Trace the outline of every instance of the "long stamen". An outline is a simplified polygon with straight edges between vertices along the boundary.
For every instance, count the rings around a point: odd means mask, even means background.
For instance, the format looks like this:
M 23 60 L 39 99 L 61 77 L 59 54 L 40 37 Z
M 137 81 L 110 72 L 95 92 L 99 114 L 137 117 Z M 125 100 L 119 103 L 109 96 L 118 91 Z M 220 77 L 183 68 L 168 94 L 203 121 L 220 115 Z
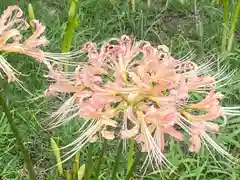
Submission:
M 223 156 L 227 158 L 227 160 L 232 161 L 236 161 L 236 159 L 230 154 L 218 145 L 207 133 L 203 132 L 201 132 L 202 137 L 218 152 Z
M 76 153 L 77 152 L 84 147 L 86 143 L 88 143 L 91 137 L 96 134 L 96 133 L 101 127 L 102 126 L 98 123 L 96 123 L 92 128 L 87 131 L 79 138 L 78 137 L 78 141 L 77 144 L 74 144 L 75 147 L 68 152 L 64 155 L 61 157 L 66 158 L 61 162 L 65 162 L 72 158 Z

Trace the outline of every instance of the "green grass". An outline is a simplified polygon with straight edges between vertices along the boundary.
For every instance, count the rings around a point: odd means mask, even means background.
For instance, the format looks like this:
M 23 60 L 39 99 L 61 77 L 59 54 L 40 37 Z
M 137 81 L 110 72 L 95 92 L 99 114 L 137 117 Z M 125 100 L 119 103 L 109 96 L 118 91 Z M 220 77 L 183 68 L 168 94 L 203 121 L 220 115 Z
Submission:
M 194 48 L 196 56 L 194 60 L 200 63 L 209 52 L 217 57 L 221 56 L 223 25 L 223 7 L 219 5 L 213 5 L 208 1 L 199 1 L 197 5 L 199 22 L 196 22 L 194 5 L 193 1 L 183 4 L 168 0 L 167 7 L 165 1 L 152 1 L 149 9 L 145 1 L 136 0 L 136 12 L 131 11 L 128 1 L 118 0 L 79 0 L 79 8 L 78 12 L 79 24 L 73 37 L 73 48 L 77 48 L 86 41 L 92 41 L 101 42 L 109 38 L 126 34 L 134 35 L 138 39 L 144 38 L 156 45 L 165 44 L 170 47 L 173 55 L 179 58 Z M 77 121 L 60 128 L 49 131 L 44 131 L 44 120 L 61 104 L 61 100 L 53 98 L 39 98 L 47 87 L 48 83 L 42 75 L 46 72 L 43 66 L 37 63 L 33 59 L 18 55 L 9 55 L 8 59 L 17 69 L 27 75 L 21 77 L 25 87 L 35 95 L 32 97 L 15 84 L 5 85 L 10 108 L 28 149 L 40 179 L 56 179 L 56 168 L 45 171 L 57 163 L 50 149 L 50 137 L 54 138 L 60 146 L 66 145 L 78 135 L 74 133 L 81 124 Z M 240 178 L 240 164 L 234 165 L 222 158 L 214 151 L 210 154 L 207 148 L 203 148 L 199 154 L 193 154 L 186 151 L 186 144 L 180 145 L 170 140 L 165 155 L 176 167 L 176 176 L 163 168 L 162 175 L 165 179 L 200 180 L 222 180 L 229 179 L 236 180 Z M 32 2 L 35 12 L 35 17 L 43 22 L 47 27 L 47 36 L 51 43 L 43 49 L 50 51 L 60 52 L 61 45 L 68 16 L 67 0 L 39 0 Z M 19 179 L 19 173 L 23 168 L 23 160 L 16 145 L 12 134 L 4 116 L 0 114 L 0 176 L 9 179 Z M 233 118 L 228 121 L 228 125 L 222 128 L 221 134 L 214 138 L 236 157 L 240 158 L 240 130 L 240 118 Z M 108 144 L 104 158 L 104 162 L 100 170 L 101 179 L 109 179 L 115 159 L 117 142 L 113 141 Z M 236 37 L 233 51 L 226 59 L 216 60 L 216 69 L 219 64 L 229 64 L 231 69 L 240 68 L 240 47 L 238 34 Z M 235 84 L 230 87 L 226 87 L 221 89 L 227 97 L 223 104 L 239 104 L 240 84 Z M 117 177 L 121 180 L 127 175 L 127 164 L 126 157 L 122 156 L 126 159 L 121 159 Z M 100 144 L 95 142 L 93 150 L 93 163 L 97 164 L 100 151 Z M 84 163 L 87 158 L 87 147 L 80 152 L 80 163 Z M 150 180 L 156 180 L 161 179 L 159 173 L 152 173 L 143 179 Z M 20 0 L 19 5 L 27 12 L 27 4 L 26 0 Z M 10 3 L 0 2 L 1 11 Z M 136 179 L 141 175 L 140 166 L 137 166 Z M 235 8 L 234 3 L 230 3 L 229 12 Z M 66 162 L 65 167 L 71 167 L 72 162 Z M 237 73 L 235 79 L 239 79 L 240 73 Z M 217 164 L 212 155 L 217 159 Z M 236 24 L 237 30 L 240 24 Z

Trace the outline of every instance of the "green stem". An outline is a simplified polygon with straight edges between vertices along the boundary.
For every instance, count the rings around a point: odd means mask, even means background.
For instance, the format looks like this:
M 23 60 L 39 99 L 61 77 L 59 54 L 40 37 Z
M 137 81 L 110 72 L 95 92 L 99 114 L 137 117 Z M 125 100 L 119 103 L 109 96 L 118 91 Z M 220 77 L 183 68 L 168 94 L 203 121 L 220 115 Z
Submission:
M 32 29 L 32 31 L 35 31 L 35 24 L 33 22 L 34 18 L 35 20 L 35 15 L 33 7 L 31 3 L 29 3 L 28 6 L 28 11 L 29 23 Z
M 237 21 L 240 10 L 240 0 L 238 0 L 236 9 L 235 10 L 234 14 L 232 18 L 231 25 L 230 34 L 228 42 L 228 46 L 227 51 L 230 52 L 231 52 L 234 38 L 235 32 L 236 23 Z
M 149 9 L 151 5 L 151 0 L 148 0 L 147 2 Z
M 14 121 L 8 108 L 2 91 L 0 88 L 0 104 L 2 107 L 8 121 L 10 125 L 12 131 L 16 139 L 16 141 L 18 145 L 23 156 L 26 167 L 28 171 L 30 180 L 37 180 L 35 172 L 33 168 L 33 166 L 30 159 L 27 149 L 26 150 L 22 141 L 22 139 L 18 131 L 16 126 L 15 125 Z
M 130 5 L 132 10 L 135 12 L 135 0 L 130 0 Z
M 81 153 L 77 152 L 75 156 L 73 167 L 73 176 L 77 178 L 78 177 L 79 163 L 79 154 Z
M 78 22 L 77 20 L 77 16 L 78 0 L 71 0 L 70 6 L 68 14 L 68 19 L 67 26 L 65 32 L 62 46 L 61 51 L 64 53 L 69 52 L 71 48 L 73 33 L 75 29 Z M 67 72 L 68 70 L 68 65 L 64 65 L 64 71 Z
M 227 41 L 227 37 L 228 29 L 227 31 L 228 27 L 228 20 L 229 6 L 228 8 L 229 4 L 229 1 L 227 0 L 223 0 L 224 12 L 223 27 L 224 29 L 223 30 L 222 45 L 222 52 L 225 52 L 226 50 Z
M 72 180 L 73 177 L 72 176 L 71 172 L 68 170 L 66 172 L 66 180 Z
M 93 143 L 90 143 L 88 149 L 88 159 L 86 168 L 86 172 L 84 178 L 84 180 L 86 180 L 90 179 L 92 173 L 93 165 L 92 155 L 93 149 Z
M 105 138 L 104 140 L 101 151 L 98 162 L 96 169 L 94 180 L 98 180 L 99 179 L 100 167 L 103 161 L 103 157 L 106 150 L 107 145 L 107 141 Z
M 123 141 L 121 140 L 118 147 L 116 158 L 115 165 L 112 172 L 112 176 L 111 176 L 110 180 L 116 180 L 116 176 L 118 168 L 120 162 L 122 149 L 123 145 Z
M 127 156 L 128 166 L 127 171 L 128 173 L 131 168 L 133 163 L 134 149 L 134 141 L 131 137 L 130 141 L 129 150 Z
M 125 180 L 130 180 L 131 176 L 132 178 L 133 173 L 135 170 L 137 164 L 140 160 L 141 156 L 141 151 L 138 151 L 136 154 L 135 160 L 132 165 L 128 172 L 126 177 Z

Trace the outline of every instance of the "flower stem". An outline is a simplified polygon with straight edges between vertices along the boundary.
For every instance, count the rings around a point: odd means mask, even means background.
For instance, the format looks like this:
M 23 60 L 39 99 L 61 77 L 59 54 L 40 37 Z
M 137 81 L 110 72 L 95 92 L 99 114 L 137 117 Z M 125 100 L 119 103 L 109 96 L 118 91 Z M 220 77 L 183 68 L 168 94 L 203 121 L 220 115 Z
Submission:
M 84 180 L 86 180 L 90 179 L 92 173 L 93 165 L 92 155 L 93 149 L 93 143 L 90 143 L 88 147 L 88 159 L 86 168 L 86 172 L 84 178 Z
M 130 5 L 131 9 L 135 12 L 135 0 L 130 0 Z
M 227 31 L 228 27 L 228 19 L 229 7 L 228 9 L 229 4 L 229 0 L 223 0 L 224 12 L 223 26 L 223 30 L 222 45 L 222 52 L 225 52 L 226 50 L 227 41 L 227 37 L 228 29 Z
M 51 138 L 51 147 L 53 152 L 56 159 L 58 170 L 61 177 L 63 174 L 63 166 L 60 153 L 60 150 L 57 144 L 54 140 L 55 139 Z
M 78 177 L 79 163 L 79 157 L 80 153 L 78 151 L 75 155 L 75 157 L 73 165 L 73 176 L 77 178 Z
M 130 169 L 129 169 L 126 177 L 125 180 L 130 180 L 130 179 L 132 176 L 137 164 L 140 160 L 141 156 L 141 151 L 138 151 L 136 154 L 135 160 L 132 165 Z
M 116 180 L 116 176 L 118 168 L 120 162 L 121 154 L 123 146 L 123 141 L 121 140 L 119 144 L 116 157 L 115 166 L 114 166 L 110 180 Z
M 0 104 L 2 107 L 7 119 L 11 129 L 16 139 L 16 141 L 18 145 L 23 156 L 26 167 L 28 171 L 30 180 L 35 180 L 37 179 L 36 176 L 33 166 L 28 153 L 27 148 L 26 150 L 22 141 L 22 139 L 18 131 L 16 126 L 15 125 L 14 121 L 8 108 L 2 91 L 0 88 Z
M 240 10 L 240 0 L 238 0 L 237 3 L 237 4 L 234 14 L 232 18 L 230 32 L 228 43 L 228 46 L 227 51 L 230 52 L 231 52 L 234 38 L 235 34 L 235 30 L 236 24 Z
M 134 141 L 131 137 L 130 141 L 129 150 L 127 155 L 127 159 L 128 163 L 127 171 L 128 173 L 131 168 L 133 163 L 134 149 Z
M 151 5 L 151 0 L 148 0 L 147 2 L 149 9 Z
M 98 163 L 96 169 L 94 180 L 98 180 L 99 179 L 100 167 L 103 161 L 103 157 L 106 150 L 107 145 L 107 141 L 105 138 L 102 146 L 101 153 L 100 152 Z
M 62 46 L 61 51 L 64 53 L 69 52 L 71 48 L 72 40 L 73 33 L 78 23 L 77 16 L 78 0 L 71 0 L 70 6 L 68 14 L 68 19 L 67 26 L 65 32 Z M 68 65 L 64 65 L 64 71 L 67 72 L 68 70 Z

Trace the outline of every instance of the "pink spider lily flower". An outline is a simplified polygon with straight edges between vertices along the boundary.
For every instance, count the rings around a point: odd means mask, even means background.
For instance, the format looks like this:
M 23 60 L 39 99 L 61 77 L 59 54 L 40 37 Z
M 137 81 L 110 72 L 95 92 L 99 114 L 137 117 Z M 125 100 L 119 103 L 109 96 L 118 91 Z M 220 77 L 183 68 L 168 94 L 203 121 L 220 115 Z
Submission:
M 80 51 L 84 54 L 85 59 L 83 64 L 75 67 L 75 72 L 71 72 L 65 73 L 53 68 L 50 72 L 49 77 L 56 81 L 46 90 L 52 94 L 68 93 L 72 95 L 52 116 L 51 127 L 56 127 L 64 124 L 72 120 L 73 118 L 80 117 L 84 122 L 80 129 L 81 135 L 73 142 L 64 148 L 73 147 L 65 156 L 67 161 L 72 156 L 87 143 L 100 136 L 109 140 L 120 138 L 127 142 L 129 138 L 135 139 L 141 146 L 143 152 L 147 152 L 147 162 L 159 168 L 162 163 L 172 169 L 171 163 L 164 157 L 164 148 L 167 144 L 167 138 L 172 137 L 177 141 L 183 141 L 184 136 L 189 137 L 190 151 L 199 152 L 202 143 L 211 145 L 221 154 L 229 159 L 235 159 L 221 147 L 210 137 L 209 133 L 219 133 L 220 125 L 215 122 L 215 119 L 223 117 L 226 121 L 227 116 L 231 115 L 240 115 L 239 111 L 239 107 L 233 107 L 225 108 L 220 105 L 220 101 L 224 96 L 216 91 L 217 87 L 218 77 L 224 73 L 221 72 L 214 77 L 202 72 L 208 72 L 209 65 L 207 64 L 200 66 L 189 60 L 176 59 L 170 55 L 168 48 L 164 46 L 153 47 L 149 42 L 141 41 L 136 41 L 125 35 L 118 39 L 113 39 L 99 47 L 95 44 L 90 42 L 86 43 Z M 193 101 L 192 96 L 195 92 L 202 97 L 202 100 Z
M 13 52 L 23 54 L 30 56 L 31 56 L 37 59 L 43 59 L 39 56 L 43 53 L 41 51 L 38 47 L 41 45 L 43 45 L 47 44 L 47 41 L 44 36 L 40 37 L 43 32 L 45 28 L 40 23 L 36 21 L 36 30 L 27 40 L 23 41 L 22 32 L 23 31 L 28 29 L 29 27 L 28 23 L 22 17 L 23 13 L 21 9 L 17 6 L 9 6 L 0 17 L 0 51 L 3 52 Z M 21 74 L 17 71 L 1 56 L 0 66 L 7 76 L 9 82 L 18 80 L 17 79 L 16 75 Z
M 22 10 L 18 6 L 14 5 L 15 6 L 9 6 L 3 13 L 0 17 L 0 52 L 7 53 L 18 53 L 26 55 L 32 57 L 38 61 L 46 64 L 49 69 L 51 69 L 57 60 L 59 66 L 67 62 L 69 58 L 77 57 L 79 53 L 74 52 L 62 54 L 63 53 L 51 53 L 45 52 L 40 49 L 41 46 L 45 46 L 49 43 L 46 38 L 43 34 L 45 30 L 45 26 L 37 20 L 33 20 L 33 24 L 35 25 L 35 28 L 31 35 L 25 39 L 22 34 L 24 30 L 28 30 L 30 26 L 29 25 L 24 18 Z M 7 76 L 9 82 L 14 81 L 18 81 L 17 77 L 20 73 L 15 69 L 7 62 L 1 54 L 0 57 L 0 67 Z

